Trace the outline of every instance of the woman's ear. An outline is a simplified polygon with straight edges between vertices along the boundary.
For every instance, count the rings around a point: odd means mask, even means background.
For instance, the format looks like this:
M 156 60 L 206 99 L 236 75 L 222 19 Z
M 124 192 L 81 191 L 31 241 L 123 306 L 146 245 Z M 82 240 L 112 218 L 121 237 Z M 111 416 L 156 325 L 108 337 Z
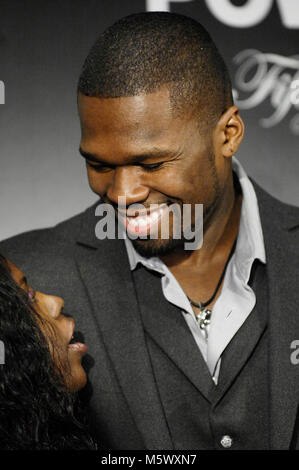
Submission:
M 216 126 L 215 130 L 218 147 L 224 157 L 232 157 L 237 151 L 243 139 L 245 126 L 243 121 L 241 117 L 237 106 L 231 106 L 220 118 Z

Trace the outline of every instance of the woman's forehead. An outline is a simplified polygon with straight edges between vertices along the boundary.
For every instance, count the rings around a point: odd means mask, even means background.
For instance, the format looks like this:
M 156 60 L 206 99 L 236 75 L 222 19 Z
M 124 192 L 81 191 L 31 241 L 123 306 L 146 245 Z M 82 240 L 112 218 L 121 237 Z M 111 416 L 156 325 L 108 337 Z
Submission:
M 15 265 L 10 260 L 6 259 L 8 266 L 8 267 L 13 278 L 16 283 L 21 284 L 25 281 L 25 277 L 22 271 Z

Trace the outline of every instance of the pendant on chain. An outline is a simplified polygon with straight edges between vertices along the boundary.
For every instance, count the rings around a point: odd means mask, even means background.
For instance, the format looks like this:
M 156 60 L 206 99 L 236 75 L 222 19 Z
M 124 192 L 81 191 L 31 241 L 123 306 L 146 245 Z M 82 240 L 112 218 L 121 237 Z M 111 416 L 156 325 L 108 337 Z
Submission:
M 206 326 L 210 324 L 211 315 L 212 311 L 209 309 L 201 309 L 197 316 L 196 315 L 196 319 L 200 327 L 200 328 L 204 330 L 206 327 Z

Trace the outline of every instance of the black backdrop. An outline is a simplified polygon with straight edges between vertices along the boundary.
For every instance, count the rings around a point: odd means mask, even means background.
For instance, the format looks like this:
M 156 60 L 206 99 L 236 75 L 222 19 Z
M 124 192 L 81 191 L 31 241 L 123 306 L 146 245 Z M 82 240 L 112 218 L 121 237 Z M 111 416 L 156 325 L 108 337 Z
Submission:
M 299 169 L 299 0 L 190 0 L 170 2 L 166 0 L 61 0 L 44 1 L 32 0 L 0 0 L 0 81 L 0 134 L 0 239 L 35 227 L 51 225 L 83 209 L 95 199 L 88 186 L 83 164 L 78 154 L 80 133 L 76 107 L 76 83 L 83 60 L 99 32 L 122 16 L 139 11 L 163 9 L 188 15 L 200 21 L 210 32 L 227 62 L 232 77 L 236 100 L 246 125 L 246 137 L 237 155 L 251 176 L 273 195 L 286 202 L 298 205 L 299 197 L 298 175 Z

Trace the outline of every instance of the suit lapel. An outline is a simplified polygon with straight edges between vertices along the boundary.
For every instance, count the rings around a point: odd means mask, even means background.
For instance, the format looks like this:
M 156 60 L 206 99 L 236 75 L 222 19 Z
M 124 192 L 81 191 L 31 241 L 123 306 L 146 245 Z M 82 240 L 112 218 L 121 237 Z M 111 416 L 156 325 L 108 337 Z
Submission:
M 215 387 L 205 362 L 185 321 L 179 308 L 169 303 L 164 297 L 161 286 L 161 278 L 159 274 L 150 272 L 142 266 L 136 269 L 133 274 L 144 327 L 147 332 L 160 348 L 193 384 L 205 398 L 209 401 L 210 392 Z
M 289 448 L 294 428 L 299 399 L 298 388 L 298 366 L 291 363 L 291 342 L 299 338 L 298 297 L 298 282 L 295 278 L 298 271 L 297 261 L 298 257 L 298 248 L 295 244 L 295 231 L 290 230 L 290 222 L 294 223 L 286 212 L 288 207 L 281 204 L 281 213 L 273 215 L 273 208 L 269 198 L 261 189 L 256 188 L 260 203 L 260 209 L 266 250 L 269 297 L 269 344 L 270 402 L 271 448 L 278 449 L 285 449 Z
M 99 334 L 103 339 L 121 387 L 137 426 L 143 438 L 147 449 L 173 449 L 172 444 L 155 384 L 148 355 L 133 283 L 123 240 L 95 240 L 93 235 L 96 222 L 93 211 L 85 222 L 77 247 L 76 260 L 83 282 L 86 286 L 99 328 Z M 93 233 L 87 233 L 91 226 Z
M 253 279 L 252 288 L 256 295 L 256 304 L 253 310 L 226 348 L 222 355 L 219 379 L 218 384 L 213 393 L 213 406 L 215 406 L 224 395 L 248 360 L 257 346 L 267 326 L 267 315 L 268 311 L 267 304 L 267 293 L 266 268 L 260 262 L 256 261 L 252 268 L 252 273 L 251 278 Z

